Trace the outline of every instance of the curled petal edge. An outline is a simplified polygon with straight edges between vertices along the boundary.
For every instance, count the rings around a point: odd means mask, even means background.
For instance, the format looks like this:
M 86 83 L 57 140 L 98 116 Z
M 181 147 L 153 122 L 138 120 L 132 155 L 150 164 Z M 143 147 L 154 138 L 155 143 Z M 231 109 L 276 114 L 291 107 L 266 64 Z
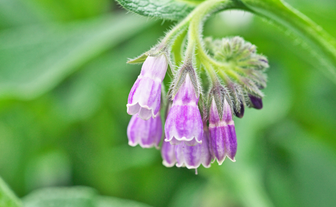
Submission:
M 165 138 L 165 140 L 163 141 L 170 142 L 174 139 L 175 139 L 179 142 L 185 141 L 186 142 L 195 141 L 197 145 L 198 144 L 202 144 L 202 140 L 197 140 L 195 136 L 192 137 L 188 139 L 189 138 L 184 137 L 180 138 L 175 138 L 177 137 L 173 136 L 169 138 Z M 177 144 L 171 143 L 172 145 L 176 145 Z
M 155 143 L 147 145 L 148 144 L 144 144 L 140 142 L 135 142 L 129 141 L 128 144 L 133 147 L 137 146 L 138 145 L 139 145 L 143 148 L 150 148 L 155 147 L 156 149 L 160 149 L 160 147 L 156 144 Z
M 174 163 L 170 164 L 164 160 L 163 160 L 162 164 L 166 167 L 172 167 L 176 164 Z
M 210 168 L 211 166 L 211 164 L 212 162 L 209 163 L 209 165 L 204 165 L 202 162 L 195 167 L 196 166 L 191 166 L 187 164 L 184 162 L 180 165 L 177 163 L 176 162 L 176 167 L 180 167 L 178 168 L 182 167 L 186 167 L 188 169 L 196 169 L 200 167 L 201 165 L 206 168 Z
M 148 106 L 146 105 L 142 105 L 138 102 L 131 104 L 126 104 L 127 109 L 127 113 L 130 115 L 133 115 L 138 114 L 138 115 L 141 119 L 146 120 L 150 119 L 151 117 L 154 118 L 158 116 L 159 115 L 159 111 L 157 114 L 154 114 L 154 110 Z M 147 110 L 148 111 L 143 111 L 143 110 Z

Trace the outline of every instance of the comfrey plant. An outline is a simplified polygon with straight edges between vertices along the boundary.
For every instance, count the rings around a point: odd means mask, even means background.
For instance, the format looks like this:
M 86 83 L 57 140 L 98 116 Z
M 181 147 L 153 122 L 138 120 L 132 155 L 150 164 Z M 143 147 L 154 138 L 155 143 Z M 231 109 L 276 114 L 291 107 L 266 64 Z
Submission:
M 234 117 L 243 118 L 246 108 L 262 109 L 264 95 L 261 90 L 265 88 L 267 80 L 265 70 L 269 67 L 267 58 L 257 53 L 256 46 L 239 37 L 231 37 L 219 39 L 202 38 L 202 30 L 205 19 L 215 12 L 235 8 L 263 15 L 268 13 L 264 10 L 273 11 L 275 16 L 286 21 L 285 14 L 304 22 L 294 21 L 288 21 L 301 32 L 309 31 L 309 34 L 305 34 L 308 39 L 315 41 L 315 46 L 319 47 L 326 53 L 333 55 L 333 48 L 321 47 L 327 36 L 320 36 L 316 33 L 323 31 L 306 24 L 307 19 L 278 0 L 216 0 L 176 2 L 172 0 L 161 2 L 156 2 L 144 0 L 135 1 L 129 0 L 119 0 L 119 3 L 129 10 L 143 15 L 160 17 L 166 19 L 182 19 L 178 24 L 174 26 L 158 44 L 137 58 L 128 61 L 131 63 L 143 63 L 141 71 L 129 94 L 127 106 L 127 111 L 132 117 L 127 130 L 128 139 L 131 146 L 139 145 L 144 148 L 154 147 L 159 148 L 161 142 L 161 152 L 164 165 L 168 167 L 176 166 L 191 169 L 197 169 L 201 164 L 207 168 L 215 161 L 222 164 L 226 157 L 234 162 L 237 149 L 237 137 L 234 122 Z M 162 81 L 166 78 L 172 81 L 167 93 L 164 89 Z M 204 80 L 199 77 L 202 72 L 209 78 Z M 166 77 L 167 70 L 173 75 Z M 278 11 L 282 8 L 282 13 Z
M 205 167 L 210 167 L 211 161 L 216 159 L 221 165 L 226 157 L 234 161 L 237 149 L 237 143 L 233 115 L 242 118 L 246 107 L 262 108 L 262 102 L 263 94 L 260 90 L 266 86 L 266 77 L 263 73 L 268 66 L 267 58 L 256 53 L 256 47 L 239 37 L 212 40 L 210 37 L 203 41 L 200 33 L 203 21 L 209 13 L 218 10 L 217 1 L 209 2 L 200 7 L 196 8 L 187 18 L 171 30 L 163 40 L 155 47 L 138 58 L 129 62 L 140 62 L 145 59 L 140 73 L 129 94 L 127 106 L 127 112 L 133 116 L 128 127 L 129 145 L 134 146 L 138 144 L 145 148 L 159 146 L 163 132 L 160 113 L 160 107 L 166 107 L 167 113 L 164 126 L 164 138 L 161 151 L 164 165 L 171 166 L 186 167 L 190 169 L 197 169 L 201 163 Z M 162 84 L 169 64 L 173 75 L 173 80 L 167 97 L 163 97 L 161 92 L 163 89 Z M 207 93 L 203 90 L 199 74 L 203 69 L 209 77 L 211 87 Z M 181 57 L 174 57 L 171 51 L 173 46 L 181 49 Z M 185 46 L 183 40 L 178 46 L 175 42 L 177 38 L 186 38 Z M 168 105 L 164 106 L 162 99 L 167 99 Z M 201 98 L 201 94 L 206 94 L 207 98 Z M 203 110 L 202 118 L 200 110 Z

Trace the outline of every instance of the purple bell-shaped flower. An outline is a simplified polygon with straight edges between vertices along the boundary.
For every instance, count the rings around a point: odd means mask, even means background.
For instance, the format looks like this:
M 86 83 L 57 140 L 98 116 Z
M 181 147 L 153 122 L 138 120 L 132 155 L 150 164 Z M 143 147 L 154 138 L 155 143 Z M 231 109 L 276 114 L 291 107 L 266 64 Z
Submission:
M 173 144 L 180 144 L 183 140 L 188 145 L 192 146 L 202 142 L 203 132 L 203 125 L 201 115 L 198 106 L 199 95 L 197 94 L 190 78 L 189 74 L 187 74 L 183 83 L 178 90 L 178 91 L 173 99 L 173 103 L 171 109 L 169 110 L 165 125 L 165 141 L 170 142 Z
M 235 129 L 234 122 L 232 118 L 232 112 L 230 106 L 226 100 L 224 100 L 222 115 L 223 115 L 221 120 L 220 118 L 214 98 L 213 97 L 210 109 L 209 125 L 210 137 L 210 146 L 213 157 L 217 160 L 219 164 L 222 164 L 226 156 L 233 161 L 235 161 L 235 157 L 237 149 L 237 141 Z
M 155 117 L 159 114 L 161 98 L 161 92 L 162 82 L 165 76 L 167 70 L 168 64 L 167 59 L 163 53 L 161 55 L 153 57 L 149 56 L 143 64 L 141 72 L 133 86 L 129 94 L 127 106 L 127 113 L 131 115 L 137 114 L 141 118 L 147 120 L 151 117 Z

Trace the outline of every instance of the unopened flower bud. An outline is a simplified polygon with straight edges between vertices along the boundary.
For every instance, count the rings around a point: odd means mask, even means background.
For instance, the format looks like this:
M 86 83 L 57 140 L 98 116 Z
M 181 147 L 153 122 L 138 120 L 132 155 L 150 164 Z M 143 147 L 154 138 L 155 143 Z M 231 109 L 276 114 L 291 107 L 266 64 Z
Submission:
M 234 108 L 234 112 L 235 114 L 238 118 L 242 118 L 244 115 L 245 108 L 243 103 L 240 103 L 240 111 L 237 110 L 235 106 Z
M 250 94 L 248 95 L 249 97 L 253 108 L 258 109 L 262 109 L 263 107 L 263 103 L 261 98 L 254 96 Z
M 230 106 L 226 100 L 224 100 L 224 104 L 222 113 L 223 113 L 222 120 L 220 118 L 214 98 L 212 101 L 210 108 L 209 126 L 210 136 L 210 146 L 212 154 L 220 165 L 224 161 L 226 156 L 230 158 L 233 161 L 235 161 L 235 156 L 237 149 L 237 144 L 235 128 L 234 123 L 232 119 L 232 114 Z
M 151 117 L 155 117 L 158 115 L 160 108 L 161 96 L 161 92 L 162 82 L 165 76 L 167 70 L 168 64 L 167 60 L 164 54 L 153 57 L 148 56 L 143 65 L 141 72 L 133 86 L 129 94 L 128 100 L 127 109 L 128 114 L 133 115 L 138 114 L 140 118 L 147 120 Z

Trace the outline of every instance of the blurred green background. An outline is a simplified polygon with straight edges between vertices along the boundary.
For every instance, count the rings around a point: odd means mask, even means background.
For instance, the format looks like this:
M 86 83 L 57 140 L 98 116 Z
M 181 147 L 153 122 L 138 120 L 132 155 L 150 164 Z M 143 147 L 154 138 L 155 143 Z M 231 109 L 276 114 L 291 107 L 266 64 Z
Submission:
M 258 46 L 258 52 L 268 56 L 270 64 L 268 86 L 265 90 L 264 107 L 261 111 L 247 109 L 244 119 L 235 119 L 238 139 L 238 150 L 235 164 L 227 160 L 221 167 L 215 162 L 210 169 L 200 168 L 197 176 L 192 170 L 163 167 L 159 150 L 128 146 L 126 129 L 130 116 L 125 112 L 128 93 L 140 70 L 141 65 L 127 65 L 126 60 L 148 50 L 169 29 L 173 22 L 157 20 L 128 13 L 111 0 L 0 0 L 0 174 L 18 196 L 23 197 L 36 189 L 52 186 L 88 186 L 97 190 L 100 194 L 137 201 L 155 206 L 183 207 L 187 206 L 228 207 L 266 207 L 270 206 L 289 207 L 299 206 L 314 207 L 331 207 L 336 205 L 336 85 L 320 71 L 316 60 L 304 49 L 304 43 L 297 41 L 290 31 L 284 31 L 272 24 L 248 13 L 229 11 L 215 15 L 206 22 L 204 36 L 219 37 L 239 35 Z M 318 23 L 329 33 L 335 37 L 336 31 L 336 0 L 288 0 L 286 1 Z

